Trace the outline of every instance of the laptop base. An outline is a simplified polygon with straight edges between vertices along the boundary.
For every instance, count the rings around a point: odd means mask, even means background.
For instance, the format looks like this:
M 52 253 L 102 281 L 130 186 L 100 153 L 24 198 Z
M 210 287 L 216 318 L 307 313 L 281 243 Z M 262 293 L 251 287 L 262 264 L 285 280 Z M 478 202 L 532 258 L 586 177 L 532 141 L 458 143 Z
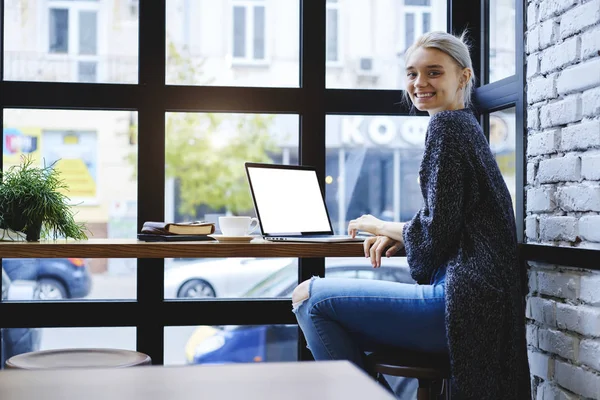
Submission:
M 327 243 L 334 243 L 357 242 L 362 242 L 368 237 L 364 236 L 357 236 L 353 238 L 347 235 L 335 235 L 313 236 L 308 235 L 306 236 L 298 236 L 296 237 L 292 236 L 288 237 L 268 236 L 263 237 L 264 240 L 276 242 L 280 242 L 284 241 L 291 242 L 298 242 Z

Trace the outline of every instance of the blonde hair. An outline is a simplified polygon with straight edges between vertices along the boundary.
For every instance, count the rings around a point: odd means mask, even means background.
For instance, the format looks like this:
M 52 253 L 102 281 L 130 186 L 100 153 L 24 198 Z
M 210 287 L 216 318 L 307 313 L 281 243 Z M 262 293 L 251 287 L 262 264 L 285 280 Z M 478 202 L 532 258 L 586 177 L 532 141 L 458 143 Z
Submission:
M 460 37 L 441 31 L 434 31 L 426 33 L 421 36 L 405 51 L 404 60 L 408 60 L 414 51 L 419 48 L 435 48 L 449 55 L 457 64 L 461 69 L 468 68 L 471 72 L 470 79 L 465 83 L 463 99 L 464 106 L 468 108 L 471 104 L 471 96 L 475 80 L 471 59 L 469 51 L 469 46 L 466 39 L 466 31 L 463 31 Z M 409 104 L 411 103 L 406 89 L 403 93 L 404 100 Z

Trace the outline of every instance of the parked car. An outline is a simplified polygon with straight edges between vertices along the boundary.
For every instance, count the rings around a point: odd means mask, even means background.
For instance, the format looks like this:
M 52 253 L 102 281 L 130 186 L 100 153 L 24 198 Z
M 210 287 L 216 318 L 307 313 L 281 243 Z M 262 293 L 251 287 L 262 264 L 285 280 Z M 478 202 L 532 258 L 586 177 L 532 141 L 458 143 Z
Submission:
M 5 361 L 15 355 L 39 350 L 41 338 L 41 330 L 38 328 L 1 328 L 0 337 L 0 369 L 4 368 Z M 2 301 L 25 301 L 34 300 L 38 297 L 36 292 L 37 288 L 36 282 L 32 281 L 18 280 L 12 281 L 2 267 L 2 292 L 1 297 Z
M 259 325 L 257 326 L 231 326 L 219 327 L 203 326 L 196 328 L 186 343 L 185 353 L 187 362 L 191 364 L 201 364 L 276 361 L 297 361 L 298 325 Z M 326 265 L 326 276 L 333 277 L 371 279 L 410 283 L 415 283 L 411 277 L 405 258 L 399 258 L 384 259 L 382 267 L 374 269 L 368 260 L 360 258 L 336 258 L 328 259 Z M 297 266 L 295 262 L 275 272 L 246 292 L 243 297 L 285 297 L 290 298 L 297 283 Z
M 228 297 L 239 297 L 250 288 L 271 274 L 292 263 L 296 259 L 286 258 L 228 258 L 224 259 L 211 259 L 177 260 L 165 267 L 164 294 L 164 299 L 181 298 Z
M 39 299 L 44 300 L 55 300 L 77 298 L 82 298 L 88 295 L 91 290 L 91 276 L 86 260 L 82 258 L 45 258 L 19 259 L 3 258 L 2 265 L 11 280 L 32 280 L 38 283 L 38 291 Z

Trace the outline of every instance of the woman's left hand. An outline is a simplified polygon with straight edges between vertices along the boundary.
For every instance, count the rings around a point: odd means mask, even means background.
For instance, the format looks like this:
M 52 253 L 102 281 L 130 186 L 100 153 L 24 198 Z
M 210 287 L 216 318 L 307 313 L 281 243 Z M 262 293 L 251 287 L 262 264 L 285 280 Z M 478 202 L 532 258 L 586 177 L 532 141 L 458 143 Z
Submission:
M 387 258 L 395 254 L 405 246 L 401 241 L 397 241 L 385 236 L 374 236 L 366 239 L 363 244 L 364 248 L 365 256 L 366 257 L 371 259 L 371 263 L 374 268 L 379 268 L 381 265 L 381 260 L 383 253 Z
M 378 219 L 370 214 L 366 214 L 356 219 L 350 221 L 348 227 L 348 234 L 354 238 L 358 231 L 364 231 L 378 236 L 380 230 L 383 225 L 384 221 Z

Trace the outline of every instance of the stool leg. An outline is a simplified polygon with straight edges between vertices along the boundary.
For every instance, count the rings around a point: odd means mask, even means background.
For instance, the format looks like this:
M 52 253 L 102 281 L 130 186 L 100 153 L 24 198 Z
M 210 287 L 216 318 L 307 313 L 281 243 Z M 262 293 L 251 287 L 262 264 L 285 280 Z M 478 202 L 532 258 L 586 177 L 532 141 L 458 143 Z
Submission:
M 418 382 L 419 384 L 417 394 L 417 400 L 431 400 L 430 391 L 431 387 L 431 383 L 429 380 L 423 379 L 419 379 Z

